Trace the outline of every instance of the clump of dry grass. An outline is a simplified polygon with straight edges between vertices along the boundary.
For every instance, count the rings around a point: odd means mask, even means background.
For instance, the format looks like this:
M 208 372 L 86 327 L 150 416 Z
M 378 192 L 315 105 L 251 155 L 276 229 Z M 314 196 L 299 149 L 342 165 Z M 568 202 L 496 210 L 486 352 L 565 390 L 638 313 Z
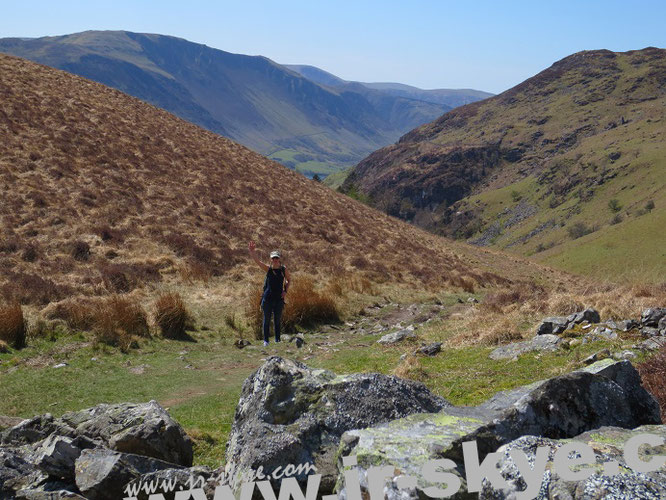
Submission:
M 328 289 L 321 291 L 316 290 L 314 279 L 310 276 L 300 275 L 292 278 L 293 283 L 289 288 L 285 301 L 281 324 L 284 332 L 294 332 L 297 326 L 304 327 L 309 327 L 324 323 L 337 322 L 340 318 L 340 314 L 334 298 Z M 262 290 L 258 288 L 252 291 L 247 301 L 246 314 L 250 321 L 250 325 L 254 332 L 257 339 L 263 338 L 262 328 L 263 320 L 263 313 L 260 306 L 262 295 Z
M 88 300 L 79 300 L 67 300 L 49 305 L 43 312 L 44 317 L 48 319 L 59 319 L 65 321 L 70 328 L 80 330 L 86 331 L 91 329 L 95 323 L 98 308 L 96 302 Z
M 666 380 L 666 347 L 662 347 L 657 353 L 641 364 L 637 365 L 637 369 L 641 376 L 643 385 L 655 398 L 659 404 L 661 410 L 662 422 L 666 423 L 666 386 L 663 381 Z
M 424 382 L 429 376 L 426 370 L 421 367 L 418 358 L 415 356 L 410 354 L 401 361 L 393 372 L 393 374 L 401 378 Z
M 94 309 L 94 315 L 93 332 L 97 341 L 118 346 L 123 350 L 127 350 L 135 343 L 136 337 L 149 337 L 149 331 L 146 313 L 140 305 L 128 297 L 113 295 L 99 302 Z
M 5 306 L 0 306 L 0 340 L 18 349 L 25 347 L 26 333 L 26 324 L 21 306 L 17 303 L 13 303 Z
M 155 304 L 155 323 L 159 326 L 161 333 L 165 338 L 176 339 L 181 339 L 186 338 L 186 329 L 192 328 L 193 319 L 182 298 L 178 293 L 173 292 L 169 293 L 165 293 L 159 296 Z
M 334 322 L 339 321 L 339 312 L 332 296 L 325 292 L 320 292 L 315 289 L 314 281 L 311 277 L 299 276 L 294 282 L 293 286 L 290 286 L 283 315 L 283 324 L 286 331 L 293 331 L 297 325 L 305 327 L 323 323 Z
M 0 340 L 0 353 L 5 353 L 9 352 L 9 348 L 8 344 L 4 341 Z

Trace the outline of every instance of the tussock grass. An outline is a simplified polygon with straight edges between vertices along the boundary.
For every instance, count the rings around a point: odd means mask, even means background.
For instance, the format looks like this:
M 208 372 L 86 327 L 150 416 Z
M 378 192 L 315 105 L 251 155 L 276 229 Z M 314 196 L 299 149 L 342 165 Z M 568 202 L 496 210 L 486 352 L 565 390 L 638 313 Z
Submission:
M 99 302 L 94 308 L 93 332 L 97 341 L 112 345 L 118 346 L 125 351 L 135 344 L 136 337 L 149 337 L 149 331 L 146 313 L 140 305 L 128 297 L 114 295 Z
M 186 329 L 192 328 L 193 319 L 180 294 L 173 292 L 160 294 L 155 304 L 155 322 L 158 326 L 163 337 L 171 339 L 186 339 Z
M 26 336 L 26 324 L 21 306 L 17 303 L 0 306 L 0 341 L 19 349 L 25 346 Z
M 316 290 L 315 281 L 311 276 L 296 275 L 292 277 L 293 283 L 290 287 L 285 300 L 285 306 L 283 311 L 281 324 L 284 332 L 295 332 L 299 327 L 303 328 L 312 327 L 318 324 L 336 322 L 340 320 L 340 313 L 334 297 L 329 288 L 322 290 Z M 249 294 L 245 311 L 256 339 L 263 338 L 262 326 L 263 322 L 263 312 L 260 307 L 262 294 L 262 289 L 257 288 Z M 340 288 L 340 293 L 343 294 L 346 289 Z M 335 286 L 343 286 L 339 284 Z

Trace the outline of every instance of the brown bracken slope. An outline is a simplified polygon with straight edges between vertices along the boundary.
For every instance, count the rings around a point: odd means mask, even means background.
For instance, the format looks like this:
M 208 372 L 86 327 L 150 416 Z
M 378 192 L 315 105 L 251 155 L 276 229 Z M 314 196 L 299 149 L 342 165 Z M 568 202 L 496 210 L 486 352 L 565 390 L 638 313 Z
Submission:
M 466 247 L 434 236 L 334 192 L 239 145 L 108 87 L 18 58 L 0 55 L 0 183 L 3 193 L 0 209 L 0 291 L 6 299 L 18 299 L 24 303 L 44 304 L 76 294 L 95 295 L 130 291 L 150 283 L 177 282 L 185 277 L 216 277 L 234 279 L 235 270 L 251 265 L 246 250 L 248 240 L 255 239 L 263 252 L 277 246 L 284 251 L 293 270 L 321 277 L 354 271 L 374 282 L 393 280 L 419 286 L 425 284 L 467 288 L 481 284 L 502 283 L 540 273 L 540 267 L 500 255 Z

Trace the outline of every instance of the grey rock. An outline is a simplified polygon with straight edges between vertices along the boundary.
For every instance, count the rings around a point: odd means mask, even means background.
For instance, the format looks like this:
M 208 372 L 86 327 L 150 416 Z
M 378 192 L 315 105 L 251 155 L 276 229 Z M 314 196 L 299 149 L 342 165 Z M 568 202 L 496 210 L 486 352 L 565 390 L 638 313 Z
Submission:
M 662 332 L 662 336 L 666 334 L 666 315 L 659 320 L 657 328 Z
M 387 334 L 381 337 L 377 342 L 378 343 L 386 345 L 397 343 L 408 338 L 415 338 L 416 336 L 412 329 L 405 328 L 392 333 Z
M 73 499 L 84 499 L 86 498 L 74 492 L 65 489 L 53 490 L 52 489 L 46 490 L 37 490 L 32 489 L 28 490 L 21 490 L 16 493 L 16 499 L 35 500 L 50 500 Z
M 48 480 L 48 475 L 41 471 L 32 463 L 27 458 L 25 452 L 19 449 L 7 447 L 0 447 L 0 498 L 14 498 L 17 491 L 36 487 Z
M 647 339 L 632 347 L 637 349 L 650 351 L 657 350 L 661 349 L 662 347 L 666 346 L 666 336 L 656 336 Z
M 289 339 L 289 342 L 292 342 L 296 344 L 297 348 L 300 348 L 306 343 L 303 337 L 299 335 L 295 335 Z
M 536 335 L 553 334 L 557 334 L 561 333 L 567 329 L 569 324 L 568 318 L 564 317 L 550 317 L 543 319 L 539 326 L 538 325 Z
M 179 468 L 174 464 L 148 457 L 114 451 L 106 448 L 96 448 L 89 450 L 84 450 L 76 461 L 75 470 L 76 484 L 83 496 L 91 500 L 117 500 L 125 497 L 124 491 L 125 487 L 130 481 L 140 478 L 142 475 L 162 469 Z
M 30 419 L 25 420 L 15 426 L 5 430 L 0 436 L 0 445 L 5 445 L 18 446 L 35 443 L 44 439 L 53 433 L 62 436 L 75 437 L 76 433 L 73 428 L 60 420 L 54 418 L 51 414 L 47 414 L 36 416 Z
M 110 449 L 155 458 L 187 467 L 191 466 L 193 457 L 192 441 L 185 433 L 181 426 L 155 401 L 140 404 L 128 403 L 110 405 L 104 404 L 85 410 L 67 413 L 61 417 L 61 421 L 75 430 L 76 434 L 97 440 Z
M 619 338 L 616 332 L 604 326 L 599 326 L 592 331 L 584 334 L 583 339 L 583 343 L 587 343 L 600 341 L 607 340 L 613 340 Z
M 74 478 L 74 468 L 76 460 L 80 455 L 83 449 L 94 447 L 94 443 L 87 439 L 79 437 L 73 439 L 68 437 L 52 434 L 43 441 L 30 456 L 32 463 L 51 476 L 59 478 L 73 480 Z
M 648 425 L 631 430 L 615 427 L 604 427 L 578 435 L 567 442 L 579 442 L 590 447 L 594 452 L 596 461 L 592 465 L 596 472 L 585 480 L 571 481 L 564 481 L 552 467 L 555 452 L 566 442 L 536 436 L 524 436 L 503 446 L 498 449 L 500 474 L 507 480 L 508 489 L 497 489 L 486 480 L 478 498 L 486 500 L 514 499 L 517 493 L 524 490 L 526 485 L 510 455 L 512 449 L 521 450 L 533 465 L 538 447 L 550 447 L 547 464 L 538 495 L 538 499 L 570 499 L 574 500 L 601 499 L 641 499 L 654 500 L 666 498 L 666 470 L 662 468 L 656 471 L 645 473 L 634 471 L 624 458 L 623 451 L 626 443 L 631 437 L 641 434 L 651 434 L 666 438 L 666 425 Z M 615 460 L 619 465 L 620 474 L 612 476 L 605 473 L 604 464 Z M 666 444 L 653 449 L 652 454 L 666 454 Z M 645 449 L 639 451 L 639 459 L 644 460 L 648 459 Z
M 369 428 L 347 431 L 341 441 L 339 456 L 356 455 L 361 483 L 367 495 L 367 471 L 370 466 L 392 465 L 397 474 L 385 489 L 388 498 L 415 499 L 425 498 L 423 489 L 429 485 L 420 476 L 420 468 L 426 461 L 436 458 L 448 458 L 459 464 L 453 472 L 461 478 L 462 490 L 466 489 L 462 456 L 462 442 L 475 441 L 481 457 L 524 435 L 535 435 L 558 439 L 573 437 L 583 432 L 609 425 L 628 428 L 660 422 L 658 411 L 644 411 L 657 403 L 640 386 L 640 378 L 629 362 L 613 363 L 600 362 L 583 370 L 500 393 L 477 407 L 447 407 L 437 413 L 414 415 Z M 401 473 L 419 478 L 415 489 L 398 491 L 395 480 Z M 651 400 L 642 407 L 634 408 L 633 394 L 641 390 Z M 337 486 L 342 498 L 347 498 L 341 474 Z M 344 469 L 339 463 L 340 473 Z
M 273 356 L 244 382 L 227 446 L 225 472 L 233 489 L 237 489 L 245 475 L 262 467 L 265 474 L 286 463 L 297 464 L 314 464 L 322 475 L 321 494 L 331 491 L 337 474 L 334 457 L 341 436 L 346 430 L 368 427 L 415 413 L 437 411 L 450 404 L 443 399 L 430 393 L 423 384 L 381 374 L 359 374 L 340 376 L 325 370 L 314 370 L 301 363 Z M 302 474 L 296 478 L 305 481 L 306 475 Z
M 652 327 L 644 326 L 640 329 L 642 336 L 647 338 L 659 336 L 661 335 L 661 333 L 656 327 Z
M 419 354 L 427 356 L 434 356 L 441 351 L 442 342 L 437 342 L 431 344 L 425 345 L 416 350 L 414 354 Z
M 491 352 L 489 356 L 492 360 L 511 359 L 516 358 L 524 353 L 536 351 L 554 351 L 558 349 L 564 341 L 555 334 L 542 334 L 534 337 L 530 340 L 512 343 L 507 345 L 498 347 Z
M 657 327 L 659 322 L 662 318 L 666 317 L 666 308 L 651 308 L 644 310 L 641 316 L 641 325 L 651 327 Z
M 584 359 L 583 362 L 584 364 L 589 365 L 601 360 L 611 357 L 610 349 L 604 349 L 597 352 Z
M 641 378 L 638 372 L 630 361 L 626 360 L 617 362 L 611 359 L 605 359 L 586 367 L 582 368 L 580 371 L 591 373 L 603 376 L 611 380 L 624 389 L 627 394 L 627 398 L 634 420 L 639 424 L 661 423 L 661 414 L 659 405 L 652 395 L 642 386 Z
M 127 485 L 130 491 L 139 489 L 142 484 L 168 484 L 173 485 L 174 491 L 183 490 L 188 490 L 192 488 L 206 488 L 210 480 L 215 476 L 215 472 L 207 466 L 196 466 L 189 468 L 175 468 L 163 469 L 145 474 L 136 479 L 130 481 Z M 142 489 L 137 496 L 138 500 L 148 500 L 149 496 Z M 214 495 L 206 492 L 208 498 L 212 499 Z
M 633 329 L 638 328 L 639 324 L 638 322 L 632 319 L 628 319 L 630 320 L 623 320 L 618 322 L 617 324 L 619 329 L 624 332 L 627 332 Z

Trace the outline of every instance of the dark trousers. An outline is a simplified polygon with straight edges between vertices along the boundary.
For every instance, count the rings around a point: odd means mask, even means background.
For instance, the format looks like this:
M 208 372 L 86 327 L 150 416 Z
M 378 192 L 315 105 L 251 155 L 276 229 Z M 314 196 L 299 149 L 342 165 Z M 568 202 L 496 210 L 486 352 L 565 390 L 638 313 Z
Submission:
M 268 300 L 263 302 L 263 329 L 264 341 L 268 342 L 269 338 L 271 315 L 274 315 L 275 337 L 276 342 L 280 340 L 280 324 L 284 303 L 282 300 L 276 302 Z

